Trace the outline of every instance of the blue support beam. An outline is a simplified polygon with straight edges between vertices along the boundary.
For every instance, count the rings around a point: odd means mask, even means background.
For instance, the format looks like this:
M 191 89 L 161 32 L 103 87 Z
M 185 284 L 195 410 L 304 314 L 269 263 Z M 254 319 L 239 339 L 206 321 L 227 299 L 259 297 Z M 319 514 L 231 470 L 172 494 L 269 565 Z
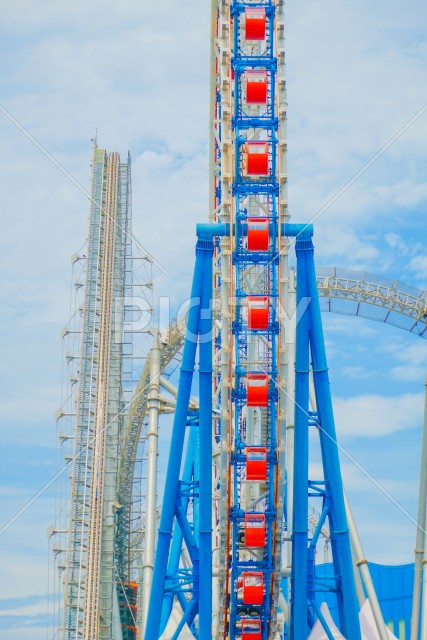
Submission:
M 175 576 L 178 571 L 183 538 L 182 532 L 177 522 L 175 523 L 167 572 L 167 576 Z M 190 431 L 182 477 L 182 483 L 190 483 L 193 473 L 194 460 L 197 444 L 195 440 L 197 434 L 193 427 Z M 160 636 L 166 627 L 172 610 L 174 597 L 173 591 L 167 591 L 164 593 L 161 617 Z M 189 501 L 189 496 L 183 496 L 182 502 L 186 514 Z
M 182 630 L 186 624 L 191 625 L 192 622 L 197 612 L 197 601 L 192 599 L 188 604 L 185 610 L 184 609 L 184 614 L 174 634 L 170 640 L 178 640 L 180 634 Z
M 361 636 L 358 615 L 358 609 L 351 554 L 349 532 L 346 514 L 336 432 L 334 419 L 326 354 L 314 263 L 314 248 L 311 240 L 311 248 L 307 253 L 307 276 L 311 301 L 308 310 L 310 316 L 311 346 L 314 382 L 317 405 L 317 410 L 320 421 L 319 432 L 326 483 L 331 494 L 331 519 L 334 536 L 332 540 L 333 547 L 334 563 L 339 569 L 339 573 L 336 577 L 340 582 L 342 598 L 340 609 L 340 616 L 343 633 L 348 640 L 360 640 Z
M 158 537 L 152 587 L 145 636 L 145 640 L 153 640 L 159 636 L 167 568 L 170 555 L 170 549 L 179 483 L 180 470 L 183 454 L 191 391 L 201 319 L 201 299 L 210 310 L 210 300 L 207 304 L 205 288 L 207 272 L 210 282 L 212 277 L 213 235 L 200 235 L 196 247 L 196 258 L 191 295 L 191 306 L 189 312 L 180 375 L 169 457 Z M 204 574 L 206 576 L 206 550 L 208 542 L 208 535 L 204 535 L 206 539 L 203 544 Z M 198 608 L 198 568 L 195 566 L 196 594 L 195 604 Z M 203 325 L 205 333 L 211 314 Z M 208 607 L 204 603 L 204 612 L 209 611 Z
M 291 640 L 296 640 L 307 637 L 308 573 L 308 475 L 309 441 L 308 429 L 309 425 L 309 316 L 305 311 L 300 318 L 296 328 L 295 396 L 294 458 L 294 474 L 292 552 L 291 599 L 290 634 Z M 297 281 L 297 308 L 307 296 L 307 278 L 305 261 L 301 260 L 300 251 L 305 249 L 297 245 L 297 258 L 298 262 Z
M 343 490 L 326 355 L 314 264 L 313 231 L 311 225 L 285 225 L 286 234 L 296 238 L 297 272 L 297 305 L 304 298 L 310 298 L 310 303 L 298 321 L 296 331 L 295 429 L 294 454 L 294 519 L 292 536 L 293 542 L 291 588 L 291 609 L 290 640 L 299 640 L 308 636 L 307 622 L 312 620 L 311 607 L 324 626 L 324 619 L 314 600 L 315 567 L 313 554 L 323 522 L 327 516 L 329 520 L 335 575 L 334 580 L 340 618 L 340 630 L 348 640 L 361 640 L 361 635 L 347 521 L 345 510 Z M 308 429 L 311 424 L 316 425 L 319 435 L 324 475 L 324 490 L 312 492 L 319 483 L 308 481 Z M 324 504 L 321 519 L 309 546 L 307 526 L 309 493 L 323 495 Z M 317 408 L 317 412 L 312 420 L 308 408 L 310 354 L 312 363 Z M 332 637 L 328 629 L 327 636 Z
M 203 586 L 200 590 L 199 607 L 199 639 L 211 640 L 212 616 L 212 436 L 212 343 L 213 323 L 212 316 L 213 294 L 213 270 L 212 265 L 213 247 L 211 238 L 209 246 L 210 258 L 207 262 L 204 272 L 204 285 L 202 290 L 199 347 L 199 391 L 200 407 L 199 414 L 200 418 L 199 435 L 200 470 L 199 527 L 199 553 L 200 581 Z

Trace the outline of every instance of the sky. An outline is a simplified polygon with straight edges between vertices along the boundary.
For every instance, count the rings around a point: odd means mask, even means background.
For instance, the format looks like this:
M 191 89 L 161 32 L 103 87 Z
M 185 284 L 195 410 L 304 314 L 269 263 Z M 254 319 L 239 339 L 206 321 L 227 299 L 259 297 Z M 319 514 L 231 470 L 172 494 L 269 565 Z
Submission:
M 98 145 L 132 155 L 134 234 L 170 275 L 154 269 L 154 296 L 170 296 L 175 307 L 188 296 L 193 260 L 195 223 L 207 219 L 208 172 L 207 163 L 209 70 L 209 3 L 199 1 L 150 3 L 145 0 L 99 1 L 17 0 L 3 4 L 0 28 L 0 138 L 1 142 L 0 333 L 0 441 L 2 451 L 0 473 L 1 531 L 54 475 L 57 463 L 54 413 L 60 407 L 62 361 L 61 332 L 69 316 L 71 256 L 82 247 L 86 237 L 92 139 L 98 129 Z M 290 212 L 294 222 L 314 221 L 317 264 L 364 270 L 427 290 L 426 210 L 427 198 L 427 110 L 419 114 L 427 102 L 427 4 L 421 0 L 345 3 L 338 0 L 300 0 L 287 6 L 288 158 Z M 359 318 L 324 315 L 326 338 L 344 478 L 368 559 L 381 563 L 411 562 L 415 539 L 415 524 L 427 342 L 395 328 Z M 54 519 L 55 495 L 51 486 L 0 534 L 0 639 L 47 640 L 54 634 L 45 626 L 50 583 L 47 532 Z

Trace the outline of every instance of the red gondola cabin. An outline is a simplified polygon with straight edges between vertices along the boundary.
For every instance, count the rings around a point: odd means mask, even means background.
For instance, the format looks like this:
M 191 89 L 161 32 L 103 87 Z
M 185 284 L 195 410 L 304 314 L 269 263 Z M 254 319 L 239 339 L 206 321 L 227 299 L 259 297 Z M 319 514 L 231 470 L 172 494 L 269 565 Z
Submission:
M 264 330 L 268 328 L 269 314 L 269 302 L 267 296 L 248 296 L 247 299 L 248 327 L 249 330 Z
M 269 172 L 268 167 L 268 143 L 264 141 L 252 141 L 246 143 L 246 158 L 244 162 L 244 165 L 246 169 L 246 175 L 254 177 L 261 176 L 267 176 Z
M 251 619 L 247 620 L 242 620 L 242 632 L 241 636 L 242 640 L 261 640 L 261 634 L 262 630 L 261 625 L 261 619 Z
M 246 447 L 246 479 L 249 481 L 266 481 L 267 473 L 267 451 L 266 447 Z
M 252 407 L 266 407 L 268 404 L 268 375 L 261 373 L 252 373 L 247 375 L 247 406 Z
M 267 104 L 267 70 L 247 70 L 245 75 L 246 83 L 246 104 Z
M 243 590 L 243 604 L 261 605 L 263 603 L 264 593 L 264 577 L 262 572 L 242 572 Z
M 266 34 L 266 13 L 264 7 L 247 7 L 245 10 L 245 36 L 246 40 L 265 40 Z
M 264 514 L 250 513 L 246 513 L 245 516 L 244 528 L 245 534 L 245 547 L 256 547 L 261 548 L 265 547 L 266 541 L 266 522 Z
M 250 251 L 268 251 L 269 247 L 269 227 L 267 218 L 247 218 L 247 249 Z

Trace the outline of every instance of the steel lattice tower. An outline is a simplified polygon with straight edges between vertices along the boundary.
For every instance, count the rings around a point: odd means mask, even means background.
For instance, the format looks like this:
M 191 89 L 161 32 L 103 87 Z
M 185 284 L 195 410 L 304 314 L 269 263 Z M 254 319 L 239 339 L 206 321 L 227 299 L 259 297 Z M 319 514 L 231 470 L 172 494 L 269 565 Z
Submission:
M 130 158 L 122 164 L 118 153 L 107 153 L 95 146 L 93 155 L 91 200 L 86 261 L 86 275 L 81 348 L 78 372 L 78 384 L 71 495 L 71 507 L 65 581 L 64 639 L 87 638 L 111 638 L 115 576 L 114 571 L 114 530 L 119 436 L 123 419 L 123 304 L 127 283 L 126 275 L 129 270 L 130 244 L 127 239 L 130 229 Z

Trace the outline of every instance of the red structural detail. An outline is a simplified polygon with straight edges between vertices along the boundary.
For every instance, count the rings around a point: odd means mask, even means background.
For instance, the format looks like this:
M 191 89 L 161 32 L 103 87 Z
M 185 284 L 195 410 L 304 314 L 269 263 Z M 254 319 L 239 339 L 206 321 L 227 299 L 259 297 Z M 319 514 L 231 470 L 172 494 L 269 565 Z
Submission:
M 263 141 L 246 142 L 246 174 L 249 176 L 264 176 L 268 175 L 268 143 Z
M 268 218 L 247 218 L 247 249 L 250 251 L 267 251 L 269 248 L 269 233 Z
M 128 581 L 125 583 L 125 587 L 132 592 L 132 595 L 130 595 L 128 590 L 128 600 L 131 604 L 135 604 L 137 600 L 138 587 L 138 583 L 137 583 L 133 581 Z
M 267 104 L 267 70 L 246 70 L 245 79 L 246 77 L 246 104 Z
M 267 447 L 246 447 L 246 479 L 249 481 L 265 481 L 267 474 Z
M 266 15 L 265 8 L 259 7 L 247 7 L 245 10 L 245 36 L 246 40 L 264 40 L 266 36 Z
M 261 640 L 261 619 L 250 619 L 248 620 L 243 620 L 242 623 L 242 635 L 241 633 L 242 640 Z
M 263 330 L 268 328 L 269 314 L 269 302 L 267 296 L 248 296 L 247 299 L 248 325 L 248 330 Z
M 264 593 L 264 577 L 262 572 L 242 572 L 243 586 L 243 604 L 261 605 L 263 603 Z
M 264 514 L 246 513 L 245 516 L 245 546 L 250 547 L 265 547 L 266 541 L 266 520 Z
M 265 374 L 247 374 L 247 406 L 253 406 L 264 407 L 268 405 L 268 376 Z

